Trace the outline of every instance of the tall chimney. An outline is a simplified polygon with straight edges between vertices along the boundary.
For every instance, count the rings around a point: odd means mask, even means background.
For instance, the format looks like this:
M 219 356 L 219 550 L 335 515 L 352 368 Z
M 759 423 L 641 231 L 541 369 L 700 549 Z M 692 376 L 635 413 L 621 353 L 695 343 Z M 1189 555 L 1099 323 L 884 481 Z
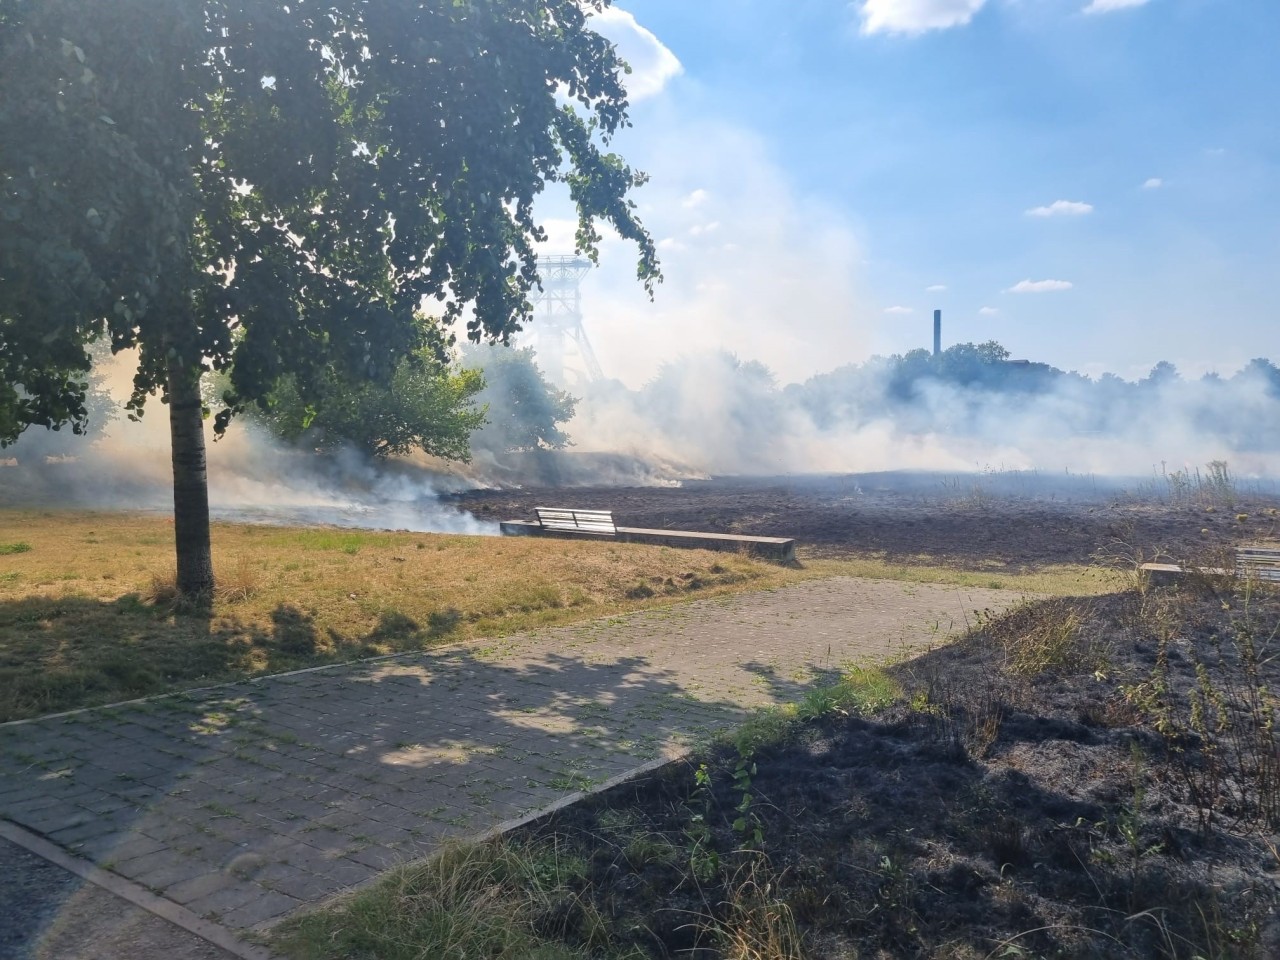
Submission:
M 933 356 L 939 356 L 941 352 L 942 311 L 939 309 L 934 311 L 934 329 Z

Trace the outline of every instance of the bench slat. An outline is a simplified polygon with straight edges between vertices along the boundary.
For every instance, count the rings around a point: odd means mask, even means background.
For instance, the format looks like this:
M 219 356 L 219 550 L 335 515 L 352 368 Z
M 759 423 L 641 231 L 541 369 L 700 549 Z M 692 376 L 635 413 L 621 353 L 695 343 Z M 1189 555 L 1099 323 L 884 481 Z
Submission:
M 612 510 L 578 510 L 566 508 L 556 508 L 536 507 L 535 511 L 539 524 L 546 529 L 574 531 L 608 535 L 616 535 L 616 526 L 612 517 Z

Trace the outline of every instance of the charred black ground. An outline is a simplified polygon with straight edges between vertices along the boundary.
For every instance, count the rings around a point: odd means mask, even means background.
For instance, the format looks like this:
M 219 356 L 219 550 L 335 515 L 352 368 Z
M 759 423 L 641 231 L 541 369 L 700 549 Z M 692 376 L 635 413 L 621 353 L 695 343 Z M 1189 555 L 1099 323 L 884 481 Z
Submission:
M 924 558 L 960 566 L 1026 569 L 1049 563 L 1090 563 L 1097 552 L 1119 541 L 1182 559 L 1205 555 L 1244 539 L 1264 539 L 1280 535 L 1279 497 L 1252 483 L 1226 492 L 1171 488 L 1167 478 L 1125 481 L 1012 473 L 959 475 L 891 473 L 835 477 L 731 478 L 685 481 L 679 487 L 543 486 L 466 492 L 447 499 L 484 520 L 532 519 L 534 506 L 566 506 L 613 510 L 616 522 L 630 526 L 793 537 L 810 556 L 878 555 L 894 563 Z

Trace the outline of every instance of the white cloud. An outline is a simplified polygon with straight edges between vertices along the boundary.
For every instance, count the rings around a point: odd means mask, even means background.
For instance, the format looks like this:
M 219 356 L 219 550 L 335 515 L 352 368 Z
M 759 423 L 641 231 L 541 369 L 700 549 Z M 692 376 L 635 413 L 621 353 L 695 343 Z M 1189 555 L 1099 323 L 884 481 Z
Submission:
M 709 193 L 705 189 L 699 188 L 688 194 L 682 201 L 682 206 L 687 209 L 691 209 L 701 205 L 707 201 L 709 197 Z
M 991 317 L 999 315 L 1000 311 L 996 308 L 984 306 L 978 310 L 979 315 Z
M 1077 201 L 1057 200 L 1050 204 L 1027 209 L 1026 214 L 1030 216 L 1039 217 L 1068 216 L 1079 216 L 1091 213 L 1094 209 L 1091 204 Z
M 966 25 L 985 4 L 987 0 L 863 0 L 860 10 L 863 34 L 887 33 L 917 34 L 932 30 Z
M 1149 0 L 1091 0 L 1088 6 L 1082 11 L 1086 14 L 1093 14 L 1113 12 L 1118 10 L 1145 5 Z
M 925 288 L 925 292 L 930 293 L 939 293 L 946 292 L 948 288 L 943 284 L 934 284 Z
M 1143 189 L 1150 190 L 1161 189 L 1164 185 L 1163 178 L 1153 177 L 1146 180 L 1142 185 Z
M 623 78 L 629 100 L 633 103 L 659 94 L 673 78 L 683 73 L 683 67 L 676 55 L 649 30 L 639 24 L 633 14 L 616 7 L 608 7 L 594 15 L 592 27 L 616 45 L 621 56 L 632 69 L 631 74 Z
M 913 312 L 912 308 L 898 305 L 888 307 L 884 311 L 885 314 L 901 315 L 911 314 Z
M 1033 293 L 1056 292 L 1072 289 L 1073 284 L 1068 281 L 1052 279 L 1040 280 L 1035 281 L 1027 279 L 1017 283 L 1006 291 L 1013 293 Z
M 718 230 L 721 225 L 719 221 L 714 221 L 704 224 L 696 224 L 690 227 L 688 231 L 690 235 L 695 236 L 712 233 Z

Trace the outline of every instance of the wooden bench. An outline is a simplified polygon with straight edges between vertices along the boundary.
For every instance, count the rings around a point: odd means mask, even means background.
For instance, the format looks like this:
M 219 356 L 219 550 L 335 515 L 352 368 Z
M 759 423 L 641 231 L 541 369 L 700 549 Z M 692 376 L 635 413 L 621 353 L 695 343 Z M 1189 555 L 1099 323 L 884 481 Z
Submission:
M 1226 569 L 1186 567 L 1176 564 L 1152 563 L 1143 564 L 1141 569 L 1154 586 L 1172 585 L 1190 573 L 1220 577 L 1233 575 L 1262 581 L 1280 583 L 1280 547 L 1263 545 L 1248 545 L 1237 548 L 1235 552 L 1235 568 L 1233 572 Z
M 1237 548 L 1236 553 L 1237 570 L 1242 575 L 1273 582 L 1280 582 L 1280 547 L 1251 545 Z
M 623 543 L 651 544 L 660 546 L 750 553 L 754 555 L 784 563 L 793 563 L 795 559 L 795 539 L 786 538 L 625 527 L 615 525 L 611 511 L 536 507 L 537 519 L 532 521 L 520 520 L 502 521 L 500 527 L 502 534 L 508 536 L 540 536 L 566 538 L 610 538 Z
M 580 510 L 576 509 L 536 507 L 535 512 L 539 525 L 545 530 L 568 531 L 612 537 L 617 535 L 617 529 L 610 510 Z

